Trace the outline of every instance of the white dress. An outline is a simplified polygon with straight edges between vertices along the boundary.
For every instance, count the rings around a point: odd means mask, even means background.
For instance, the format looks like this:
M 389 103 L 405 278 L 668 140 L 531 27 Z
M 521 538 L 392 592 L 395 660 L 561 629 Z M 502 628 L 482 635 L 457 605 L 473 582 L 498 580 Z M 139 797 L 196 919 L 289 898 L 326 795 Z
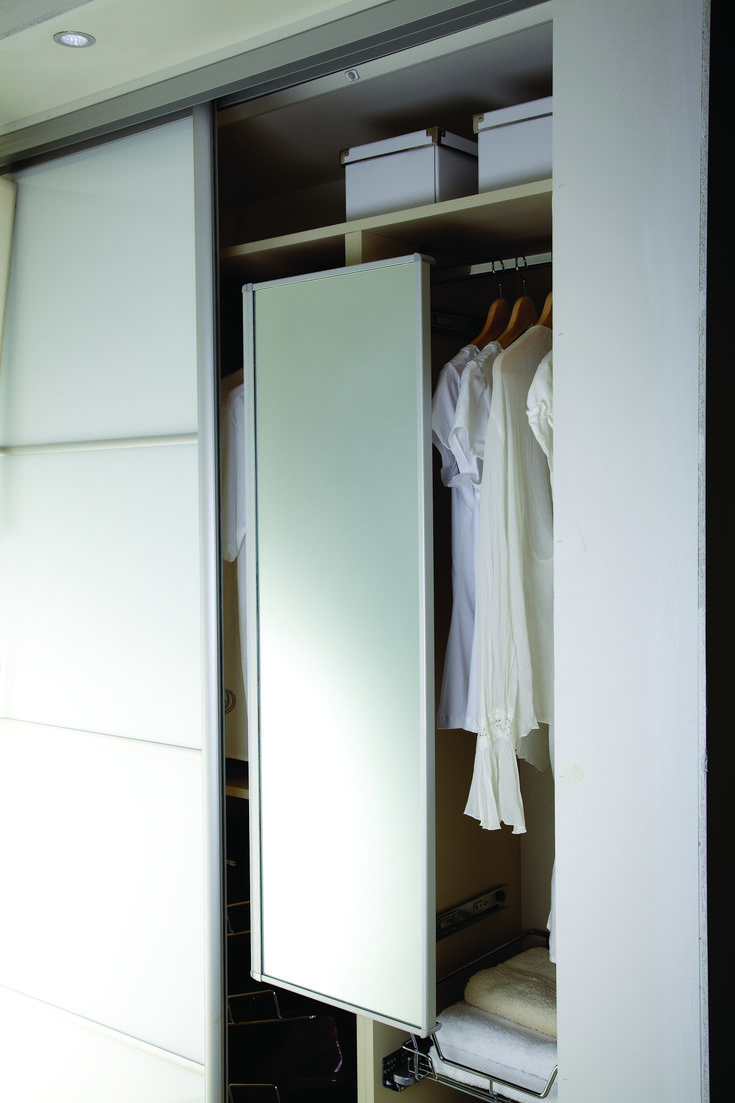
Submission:
M 480 500 L 477 571 L 478 711 L 479 722 L 474 772 L 466 811 L 488 829 L 497 829 L 502 822 L 513 826 L 514 834 L 526 831 L 516 755 L 542 766 L 548 759 L 538 732 L 539 724 L 553 721 L 553 560 L 551 488 L 548 462 L 528 422 L 527 395 L 539 364 L 551 350 L 551 331 L 545 326 L 533 326 L 495 359 Z
M 448 439 L 454 423 L 462 373 L 466 366 L 478 353 L 477 347 L 471 344 L 464 347 L 441 369 L 434 392 L 432 408 L 432 439 L 442 459 L 441 477 L 443 484 L 451 490 L 451 554 L 452 610 L 445 659 L 437 723 L 438 728 L 462 728 L 466 716 L 475 596 L 474 561 L 476 536 L 474 492 L 471 483 L 460 471 Z

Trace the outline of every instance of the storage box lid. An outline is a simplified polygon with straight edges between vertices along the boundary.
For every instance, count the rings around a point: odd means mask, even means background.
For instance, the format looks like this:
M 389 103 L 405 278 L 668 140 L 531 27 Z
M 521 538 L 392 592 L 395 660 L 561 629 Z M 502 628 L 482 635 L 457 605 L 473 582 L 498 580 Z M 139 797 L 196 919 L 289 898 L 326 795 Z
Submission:
M 477 157 L 477 143 L 447 132 L 438 126 L 426 129 L 375 142 L 349 148 L 341 151 L 341 161 L 343 165 L 432 145 L 447 147 Z
M 515 105 L 506 108 L 474 115 L 473 126 L 475 133 L 528 120 L 552 115 L 553 96 Z

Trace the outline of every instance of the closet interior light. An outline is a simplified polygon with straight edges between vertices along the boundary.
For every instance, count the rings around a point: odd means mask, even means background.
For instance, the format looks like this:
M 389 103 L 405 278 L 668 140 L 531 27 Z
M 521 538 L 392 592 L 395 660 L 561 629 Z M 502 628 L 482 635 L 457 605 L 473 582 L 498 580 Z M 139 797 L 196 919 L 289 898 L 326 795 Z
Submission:
M 60 45 L 75 48 L 80 48 L 95 45 L 96 39 L 91 34 L 80 32 L 59 32 L 53 35 L 54 41 Z

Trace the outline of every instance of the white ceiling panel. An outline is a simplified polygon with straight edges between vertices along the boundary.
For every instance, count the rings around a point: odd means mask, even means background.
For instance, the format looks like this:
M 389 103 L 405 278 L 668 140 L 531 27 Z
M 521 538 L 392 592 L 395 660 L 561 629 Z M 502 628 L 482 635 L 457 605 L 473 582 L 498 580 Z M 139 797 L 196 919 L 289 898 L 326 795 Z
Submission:
M 19 33 L 34 25 L 45 22 L 51 19 L 60 17 L 73 9 L 80 7 L 92 1 L 89 0 L 34 0 L 1 0 L 0 5 L 0 39 Z
M 0 0 L 0 134 L 36 123 L 237 54 L 262 44 L 380 4 L 384 0 L 75 0 Z M 52 39 L 56 31 L 85 31 L 97 39 L 92 48 L 72 49 L 58 46 Z

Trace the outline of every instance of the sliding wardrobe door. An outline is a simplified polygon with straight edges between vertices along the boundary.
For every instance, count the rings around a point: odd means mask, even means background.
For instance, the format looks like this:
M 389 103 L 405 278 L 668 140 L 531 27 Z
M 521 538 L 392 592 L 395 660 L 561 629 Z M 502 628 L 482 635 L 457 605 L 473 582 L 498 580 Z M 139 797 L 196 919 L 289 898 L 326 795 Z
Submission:
M 430 380 L 425 359 L 428 279 L 426 262 L 414 257 L 258 285 L 246 291 L 250 424 L 249 608 L 255 609 L 248 648 L 251 731 L 254 969 L 260 977 L 419 1031 L 434 1025 L 433 956 L 433 709 L 429 539 Z
M 703 0 L 619 0 L 556 0 L 554 9 L 554 355 L 555 701 L 559 1091 L 561 1103 L 616 1103 L 621 1097 L 682 1103 L 707 1100 L 705 826 L 702 814 L 706 789 L 702 552 L 704 424 L 704 233 L 707 7 Z M 613 301 L 620 337 L 609 339 Z M 625 1088 L 609 1072 L 624 1068 Z
M 18 171 L 17 202 L 0 383 L 0 622 L 2 626 L 0 762 L 0 1019 L 10 1043 L 0 1067 L 0 1095 L 17 1103 L 40 1100 L 203 1101 L 208 1063 L 218 1099 L 219 941 L 210 924 L 219 873 L 208 873 L 214 835 L 204 824 L 211 809 L 206 780 L 216 768 L 217 720 L 213 560 L 214 421 L 205 289 L 211 274 L 197 256 L 197 233 L 207 222 L 208 196 L 197 187 L 195 165 L 210 122 L 206 112 Z M 32 1067 L 27 1057 L 36 1047 L 40 1059 Z

